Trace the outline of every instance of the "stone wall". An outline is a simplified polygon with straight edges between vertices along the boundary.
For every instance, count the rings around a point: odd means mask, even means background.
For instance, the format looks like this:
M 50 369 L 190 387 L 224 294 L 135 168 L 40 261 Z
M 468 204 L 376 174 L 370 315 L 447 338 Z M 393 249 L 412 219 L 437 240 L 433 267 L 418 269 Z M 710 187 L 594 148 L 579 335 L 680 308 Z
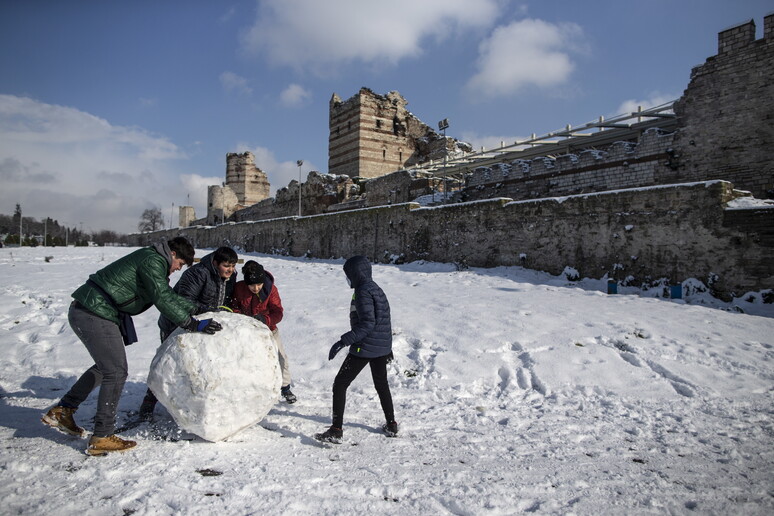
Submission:
M 590 149 L 574 154 L 565 154 L 554 157 L 541 157 L 530 160 L 517 160 L 476 169 L 466 178 L 466 185 L 461 195 L 462 200 L 473 200 L 497 197 L 509 197 L 515 199 L 530 199 L 571 195 L 625 188 L 675 183 L 681 180 L 674 160 L 673 133 L 665 133 L 658 129 L 649 129 L 635 142 L 621 141 L 613 144 L 604 149 Z
M 724 205 L 738 195 L 729 182 L 712 181 L 527 201 L 514 201 L 504 198 L 427 208 L 409 203 L 313 216 L 225 224 L 214 228 L 200 227 L 137 235 L 134 244 L 141 245 L 180 234 L 187 237 L 199 248 L 212 248 L 229 244 L 245 251 L 326 258 L 336 258 L 362 254 L 381 262 L 426 260 L 484 267 L 517 264 L 558 275 L 569 265 L 588 278 L 611 277 L 634 286 L 665 278 L 675 282 L 695 277 L 709 283 L 721 297 L 774 286 L 774 209 L 726 210 Z
M 269 198 L 233 213 L 233 221 L 238 222 L 250 220 L 263 220 L 299 215 L 299 190 L 301 195 L 300 213 L 305 216 L 325 213 L 331 205 L 346 202 L 350 197 L 359 193 L 359 189 L 348 176 L 338 176 L 310 171 L 304 183 L 299 186 L 298 181 L 291 181 L 289 186 L 278 190 L 274 198 Z
M 764 17 L 764 37 L 756 42 L 754 20 L 722 32 L 718 36 L 718 55 L 708 58 L 705 63 L 692 69 L 690 83 L 675 107 L 680 127 L 675 139 L 675 146 L 679 155 L 681 176 L 690 181 L 720 178 L 732 182 L 738 188 L 752 192 L 758 198 L 774 198 L 774 14 Z

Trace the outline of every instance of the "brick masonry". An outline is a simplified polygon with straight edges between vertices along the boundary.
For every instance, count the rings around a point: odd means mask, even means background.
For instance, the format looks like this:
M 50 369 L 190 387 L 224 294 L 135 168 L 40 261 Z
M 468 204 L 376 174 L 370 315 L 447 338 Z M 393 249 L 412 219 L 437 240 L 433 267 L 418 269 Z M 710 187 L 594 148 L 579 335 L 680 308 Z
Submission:
M 325 209 L 308 208 L 309 212 L 297 218 L 298 183 L 278 192 L 277 198 L 259 202 L 239 221 L 212 227 L 195 227 L 135 235 L 137 246 L 181 234 L 202 248 L 232 245 L 247 251 L 328 258 L 365 254 L 377 262 L 427 260 L 485 267 L 518 265 L 559 275 L 568 265 L 587 277 L 610 277 L 636 286 L 664 278 L 674 282 L 695 277 L 708 283 L 721 298 L 774 287 L 774 208 L 726 209 L 727 203 L 740 194 L 736 189 L 751 191 L 760 199 L 773 196 L 774 154 L 774 14 L 764 19 L 764 39 L 755 41 L 753 21 L 719 34 L 719 53 L 692 71 L 690 84 L 675 108 L 679 123 L 677 131 L 648 130 L 635 141 L 619 142 L 602 149 L 590 149 L 562 156 L 506 163 L 476 171 L 468 180 L 467 201 L 428 209 L 407 201 L 426 179 L 403 171 L 365 184 L 373 202 L 386 205 L 369 207 L 366 200 L 351 201 L 358 186 L 349 179 L 340 182 L 337 175 L 321 175 L 310 195 L 324 198 Z M 330 212 L 348 203 L 361 209 Z

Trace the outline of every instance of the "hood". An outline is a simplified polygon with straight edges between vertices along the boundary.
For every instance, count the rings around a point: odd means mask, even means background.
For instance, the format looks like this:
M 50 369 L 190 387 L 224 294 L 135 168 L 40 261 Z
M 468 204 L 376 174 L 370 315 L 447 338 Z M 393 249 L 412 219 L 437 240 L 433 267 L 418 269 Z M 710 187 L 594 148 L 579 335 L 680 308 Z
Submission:
M 350 280 L 351 288 L 355 288 L 372 279 L 372 271 L 371 264 L 365 256 L 358 255 L 347 259 L 343 267 L 345 273 L 348 279 Z
M 202 257 L 199 263 L 203 267 L 209 272 L 213 279 L 218 280 L 222 280 L 219 273 L 214 264 L 214 252 L 206 255 Z
M 155 250 L 162 256 L 164 257 L 167 262 L 167 273 L 169 276 L 169 270 L 172 265 L 172 260 L 171 251 L 166 241 L 162 241 L 154 244 L 151 247 Z

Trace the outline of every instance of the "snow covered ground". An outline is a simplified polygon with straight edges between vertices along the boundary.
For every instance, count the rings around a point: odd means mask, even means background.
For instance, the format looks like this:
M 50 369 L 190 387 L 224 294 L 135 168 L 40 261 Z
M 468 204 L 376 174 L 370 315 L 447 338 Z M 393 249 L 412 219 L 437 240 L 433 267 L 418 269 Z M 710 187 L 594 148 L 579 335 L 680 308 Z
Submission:
M 634 289 L 620 289 L 626 295 L 607 295 L 602 280 L 576 282 L 514 267 L 455 271 L 452 265 L 424 263 L 374 266 L 374 277 L 387 293 L 392 306 L 396 356 L 390 379 L 401 435 L 393 440 L 380 434 L 381 410 L 367 370 L 350 386 L 342 445 L 322 446 L 310 437 L 329 426 L 332 381 L 344 355 L 328 362 L 328 349 L 347 328 L 350 292 L 341 269 L 344 260 L 311 260 L 239 253 L 241 258 L 256 258 L 275 276 L 286 312 L 279 326 L 292 366 L 297 405 L 278 403 L 262 422 L 221 443 L 210 443 L 181 432 L 163 408 L 157 409 L 155 430 L 144 424 L 123 434 L 140 442 L 135 450 L 99 458 L 84 455 L 85 441 L 61 434 L 39 423 L 41 412 L 57 401 L 92 362 L 66 322 L 71 292 L 93 272 L 133 249 L 119 248 L 3 248 L 0 252 L 0 492 L 3 514 L 84 514 L 88 515 L 231 514 L 774 514 L 774 305 L 761 303 L 762 295 L 746 295 L 733 307 L 698 295 L 683 301 L 633 295 Z M 120 404 L 119 425 L 140 405 L 151 360 L 159 343 L 156 309 L 135 318 L 140 341 L 128 348 L 129 378 Z M 89 430 L 96 402 L 93 394 L 75 416 Z

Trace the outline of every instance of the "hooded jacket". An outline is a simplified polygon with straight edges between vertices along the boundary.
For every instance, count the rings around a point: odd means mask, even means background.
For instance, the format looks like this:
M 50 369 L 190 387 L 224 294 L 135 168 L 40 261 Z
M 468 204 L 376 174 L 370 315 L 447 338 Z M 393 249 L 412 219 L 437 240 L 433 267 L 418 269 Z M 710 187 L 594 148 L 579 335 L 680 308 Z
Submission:
M 235 313 L 239 313 L 251 316 L 262 315 L 265 319 L 266 324 L 271 331 L 276 331 L 278 323 L 282 320 L 284 312 L 278 290 L 274 284 L 274 277 L 267 271 L 265 271 L 265 278 L 262 289 L 257 294 L 253 294 L 244 280 L 237 282 L 234 288 L 233 299 L 231 307 Z
M 371 264 L 365 256 L 355 256 L 348 259 L 344 265 L 344 271 L 354 291 L 350 307 L 350 322 L 351 330 L 341 336 L 341 342 L 350 347 L 350 353 L 363 358 L 374 358 L 388 355 L 392 350 L 392 336 L 390 307 L 386 296 L 381 288 L 373 281 Z
M 94 287 L 87 282 L 73 292 L 72 297 L 87 310 L 100 317 L 118 324 L 119 320 L 118 310 L 129 315 L 137 315 L 155 305 L 160 312 L 176 324 L 182 325 L 188 321 L 195 308 L 194 304 L 177 294 L 169 287 L 168 278 L 172 260 L 171 252 L 165 241 L 150 247 L 139 249 L 119 259 L 88 277 L 90 281 L 95 283 L 111 297 L 115 305 L 108 300 Z
M 196 307 L 194 314 L 217 310 L 218 306 L 230 306 L 237 275 L 236 270 L 228 280 L 221 278 L 213 260 L 214 253 L 207 254 L 197 263 L 183 272 L 182 276 L 174 286 L 173 291 L 194 303 Z M 162 314 L 158 321 L 158 325 L 162 332 L 169 334 L 179 325 Z

